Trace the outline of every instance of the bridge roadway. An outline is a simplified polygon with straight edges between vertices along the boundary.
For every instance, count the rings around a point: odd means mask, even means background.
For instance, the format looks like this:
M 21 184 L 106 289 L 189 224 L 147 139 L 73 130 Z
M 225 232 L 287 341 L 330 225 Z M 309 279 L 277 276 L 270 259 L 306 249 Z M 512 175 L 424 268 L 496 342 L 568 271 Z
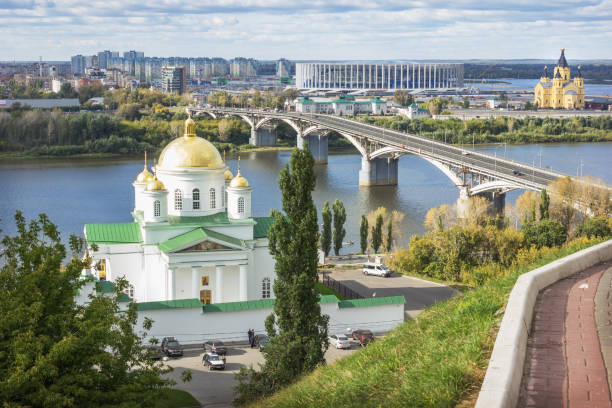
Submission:
M 298 133 L 298 137 L 314 132 L 336 131 L 351 142 L 360 152 L 365 160 L 372 160 L 378 157 L 389 157 L 396 159 L 405 154 L 415 154 L 432 163 L 447 175 L 460 189 L 464 188 L 466 196 L 493 191 L 501 193 L 520 188 L 535 190 L 541 190 L 554 180 L 568 175 L 562 173 L 544 169 L 521 162 L 517 162 L 414 135 L 352 120 L 338 116 L 292 112 L 275 112 L 259 110 L 203 107 L 190 109 L 195 112 L 204 112 L 214 115 L 237 115 L 248 121 L 253 126 L 273 119 L 287 121 Z

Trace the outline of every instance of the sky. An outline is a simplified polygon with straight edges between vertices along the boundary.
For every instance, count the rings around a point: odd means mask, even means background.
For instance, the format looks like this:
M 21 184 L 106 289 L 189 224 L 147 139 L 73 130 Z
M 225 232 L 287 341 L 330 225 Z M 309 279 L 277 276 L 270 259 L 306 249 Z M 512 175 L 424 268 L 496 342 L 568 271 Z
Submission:
M 121 52 L 134 49 L 151 56 L 217 57 L 230 58 L 240 56 L 261 59 L 326 60 L 415 60 L 426 59 L 449 60 L 484 59 L 557 59 L 560 47 L 565 47 L 568 60 L 612 59 L 612 0 L 556 1 L 521 0 L 510 1 L 496 0 L 413 1 L 409 0 L 368 1 L 348 0 L 216 0 L 0 0 L 0 60 L 56 60 L 67 60 L 74 54 L 90 55 L 106 49 Z

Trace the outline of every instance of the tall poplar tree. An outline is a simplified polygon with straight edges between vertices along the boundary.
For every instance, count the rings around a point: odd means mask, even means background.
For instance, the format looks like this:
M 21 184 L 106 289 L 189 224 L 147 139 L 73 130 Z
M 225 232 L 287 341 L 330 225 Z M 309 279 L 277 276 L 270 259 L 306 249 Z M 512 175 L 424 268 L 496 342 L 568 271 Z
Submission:
M 367 250 L 368 242 L 368 224 L 367 217 L 363 214 L 361 218 L 360 231 L 360 244 L 361 252 L 365 254 Z
M 377 253 L 382 243 L 383 235 L 382 237 L 383 232 L 382 230 L 383 222 L 383 218 L 382 214 L 379 214 L 376 219 L 376 224 L 372 227 L 371 240 L 371 244 L 373 249 L 375 253 Z
M 541 193 L 540 200 L 539 213 L 540 211 L 540 219 L 545 219 L 549 218 L 549 213 L 550 199 L 547 193 L 546 189 L 543 189 Z
M 329 206 L 329 202 L 325 201 L 322 211 L 322 217 L 323 221 L 321 237 L 321 247 L 327 258 L 331 250 L 332 242 L 332 226 L 331 228 L 332 220 L 332 214 Z
M 317 214 L 311 194 L 315 187 L 314 160 L 307 147 L 293 151 L 290 161 L 281 172 L 279 184 L 282 195 L 282 207 L 284 214 L 275 210 L 271 211 L 274 221 L 268 233 L 270 253 L 274 256 L 276 277 L 273 288 L 276 297 L 273 312 L 266 318 L 266 330 L 271 342 L 263 350 L 265 361 L 259 371 L 243 368 L 236 376 L 239 382 L 235 389 L 240 394 L 234 401 L 239 405 L 271 394 L 294 381 L 301 375 L 311 371 L 325 362 L 324 354 L 328 347 L 327 332 L 329 316 L 321 314 L 318 294 L 314 287 L 318 279 L 317 270 L 317 245 L 318 235 Z
M 333 241 L 334 251 L 335 255 L 339 255 L 346 232 L 344 225 L 346 221 L 346 212 L 342 202 L 337 199 L 332 203 L 333 215 L 333 222 L 334 226 L 333 235 Z
M 388 222 L 387 229 L 387 237 L 385 243 L 385 248 L 386 252 L 390 252 L 391 250 L 393 238 L 392 227 L 392 218 L 390 218 Z

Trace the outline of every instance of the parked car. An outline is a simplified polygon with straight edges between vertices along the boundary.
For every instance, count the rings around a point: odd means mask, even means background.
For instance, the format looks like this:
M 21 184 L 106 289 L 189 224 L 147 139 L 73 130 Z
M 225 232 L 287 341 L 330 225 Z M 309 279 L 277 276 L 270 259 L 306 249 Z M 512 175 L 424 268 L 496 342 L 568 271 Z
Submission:
M 522 173 L 518 170 L 514 169 L 516 170 L 513 170 L 513 174 L 518 176 L 522 176 Z
M 344 349 L 351 348 L 350 340 L 349 340 L 347 336 L 343 335 L 330 335 L 329 338 L 329 343 L 334 346 L 338 349 Z
M 204 349 L 212 353 L 214 353 L 220 356 L 225 356 L 227 353 L 227 349 L 222 341 L 216 340 L 209 340 L 204 343 Z
M 160 346 L 155 344 L 145 346 L 145 347 L 149 352 L 152 360 L 160 360 L 164 357 L 164 353 L 162 351 Z
M 164 337 L 161 344 L 161 351 L 169 357 L 176 357 L 183 356 L 183 351 L 179 342 L 173 337 Z
M 384 277 L 388 277 L 391 276 L 391 270 L 385 265 L 381 263 L 365 262 L 363 266 L 363 271 L 364 275 L 372 275 Z
M 359 330 L 354 330 L 352 333 L 352 338 L 355 340 L 359 341 L 362 346 L 365 346 L 371 342 L 374 341 L 374 335 L 370 330 L 364 329 L 357 329 Z
M 256 335 L 255 338 L 255 343 L 258 347 L 260 351 L 262 351 L 264 347 L 268 344 L 270 340 L 269 339 L 266 335 Z
M 225 369 L 225 359 L 221 356 L 215 353 L 209 353 L 204 354 L 202 361 L 203 366 L 208 366 L 209 370 L 218 369 L 222 370 Z

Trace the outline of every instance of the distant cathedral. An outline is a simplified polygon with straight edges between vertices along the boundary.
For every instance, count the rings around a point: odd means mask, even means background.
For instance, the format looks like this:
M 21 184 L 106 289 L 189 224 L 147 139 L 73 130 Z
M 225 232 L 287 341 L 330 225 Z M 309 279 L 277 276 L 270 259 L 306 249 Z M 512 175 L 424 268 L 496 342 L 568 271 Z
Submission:
M 564 53 L 565 48 L 562 48 L 560 57 L 554 70 L 552 81 L 548 74 L 548 70 L 545 65 L 544 74 L 535 88 L 534 104 L 540 108 L 558 108 L 571 109 L 584 108 L 585 104 L 584 99 L 584 80 L 581 74 L 580 67 L 578 65 L 577 74 L 572 81 L 570 78 L 570 69 L 567 63 Z

